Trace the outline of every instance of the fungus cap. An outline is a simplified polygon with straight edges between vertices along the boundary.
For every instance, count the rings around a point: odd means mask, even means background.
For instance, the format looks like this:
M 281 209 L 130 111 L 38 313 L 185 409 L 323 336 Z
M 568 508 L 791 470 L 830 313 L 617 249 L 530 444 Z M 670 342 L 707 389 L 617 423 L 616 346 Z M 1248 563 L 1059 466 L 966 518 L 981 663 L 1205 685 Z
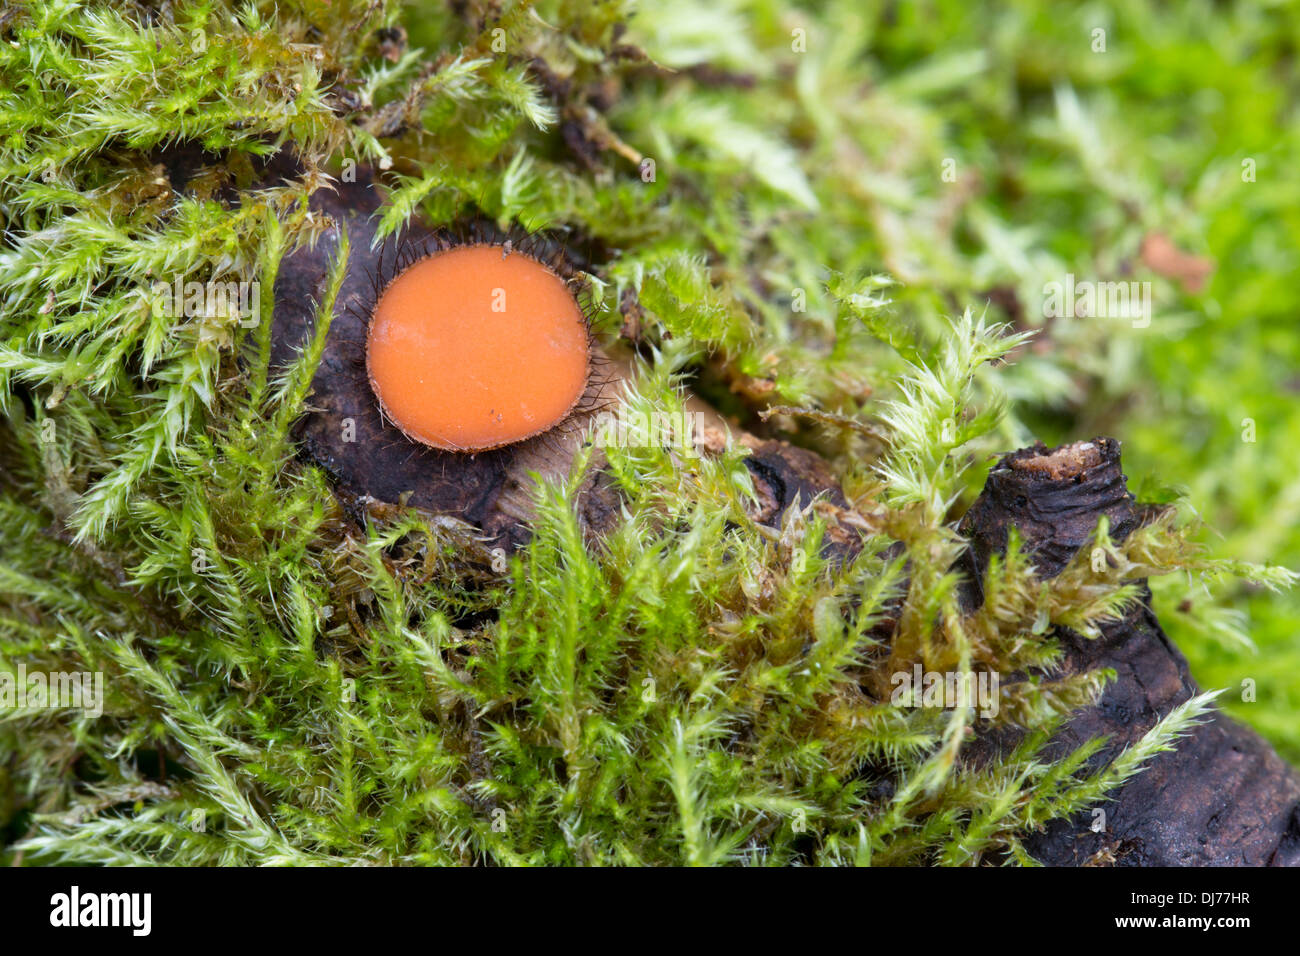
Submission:
M 386 416 L 412 440 L 441 449 L 474 452 L 518 442 L 551 429 L 565 419 L 585 392 L 589 371 L 589 345 L 585 314 L 565 282 L 542 263 L 507 246 L 482 244 L 453 247 L 418 260 L 395 276 L 380 292 L 371 317 L 366 346 L 367 371 L 372 388 Z

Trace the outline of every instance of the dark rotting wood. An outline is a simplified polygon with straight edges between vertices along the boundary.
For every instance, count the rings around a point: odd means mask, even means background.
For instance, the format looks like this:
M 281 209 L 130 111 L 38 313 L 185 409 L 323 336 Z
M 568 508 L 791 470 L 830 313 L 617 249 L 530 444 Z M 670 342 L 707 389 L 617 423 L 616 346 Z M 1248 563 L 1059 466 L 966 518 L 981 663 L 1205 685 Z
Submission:
M 365 375 L 365 320 L 353 306 L 364 300 L 381 251 L 370 248 L 381 198 L 368 170 L 359 168 L 356 182 L 314 195 L 312 206 L 349 230 L 352 256 L 311 396 L 312 409 L 297 426 L 305 455 L 333 474 L 341 498 L 358 517 L 365 499 L 406 504 L 461 518 L 509 548 L 528 540 L 533 472 L 556 477 L 567 474 L 585 427 L 580 418 L 560 433 L 477 455 L 443 452 L 414 444 L 382 420 Z M 1094 833 L 1092 813 L 1052 824 L 1025 842 L 1030 853 L 1048 865 L 1112 862 L 1121 865 L 1251 864 L 1300 865 L 1300 780 L 1255 732 L 1218 713 L 1167 754 L 1161 755 L 1105 805 L 1107 826 Z M 967 558 L 971 606 L 982 600 L 977 585 L 990 556 L 1005 550 L 1008 528 L 1016 525 L 1043 579 L 1052 579 L 1091 538 L 1101 515 L 1108 515 L 1112 537 L 1120 541 L 1145 519 L 1125 485 L 1117 440 L 1102 438 L 1052 451 L 1039 444 L 1006 456 L 993 469 L 983 492 L 960 524 L 971 543 Z M 1176 706 L 1199 692 L 1182 655 L 1160 628 L 1147 597 L 1122 620 L 1102 627 L 1102 638 L 1090 641 L 1070 631 L 1060 631 L 1066 674 L 1111 667 L 1118 675 L 1097 706 L 1078 712 L 1051 746 L 1052 754 L 1061 754 L 1094 736 L 1110 734 L 1110 741 L 1093 763 L 1108 762 Z M 788 506 L 818 499 L 831 511 L 847 504 L 826 462 L 812 452 L 777 441 L 762 441 L 733 429 L 733 437 L 751 449 L 747 466 L 760 496 L 756 520 L 776 527 Z M 332 228 L 319 243 L 285 258 L 277 278 L 272 358 L 277 365 L 287 364 L 310 335 L 339 238 Z M 590 533 L 611 527 L 621 513 L 618 492 L 597 467 L 579 493 L 579 516 Z M 978 737 L 967 749 L 966 759 L 983 760 L 1014 743 L 1015 733 L 1001 732 Z M 857 532 L 832 525 L 828 550 L 849 557 L 858 550 Z
M 1102 806 L 1105 826 L 1095 831 L 1092 811 L 1051 824 L 1025 841 L 1026 848 L 1038 861 L 1051 865 L 1109 864 L 1155 866 L 1208 865 L 1300 865 L 1300 778 L 1258 734 L 1216 710 L 1212 717 L 1179 742 L 1176 751 L 1160 755 Z M 1005 551 L 1009 527 L 1015 526 L 1042 579 L 1055 578 L 1079 549 L 1089 545 L 1101 515 L 1108 516 L 1111 538 L 1121 542 L 1145 517 L 1126 487 L 1117 440 L 1103 438 L 1049 450 L 1040 443 L 1002 458 L 992 470 L 983 491 L 961 523 L 975 567 L 982 574 L 991 555 Z M 1066 628 L 1054 633 L 1064 651 L 1064 675 L 1111 667 L 1117 674 L 1096 705 L 1077 712 L 1049 746 L 1049 756 L 1057 758 L 1093 737 L 1109 735 L 1109 742 L 1090 764 L 1095 768 L 1111 761 L 1181 703 L 1200 693 L 1184 657 L 1163 631 L 1151 607 L 1150 592 L 1143 581 L 1143 597 L 1123 619 L 1101 626 L 1101 637 L 1090 640 Z M 981 761 L 1014 744 L 1019 734 L 1005 731 L 978 739 L 967 751 L 966 758 Z
M 964 517 L 960 527 L 970 538 L 976 574 L 971 579 L 978 582 L 991 554 L 1005 552 L 1008 527 L 1016 524 L 1042 578 L 1055 578 L 1079 549 L 1092 538 L 1102 514 L 1109 518 L 1112 538 L 1122 541 L 1144 517 L 1129 492 L 1120 466 L 1119 445 L 1113 438 L 1099 438 L 1092 442 L 1079 442 L 1048 452 L 1041 442 L 1003 457 L 991 470 L 982 493 Z
M 442 451 L 414 443 L 383 419 L 369 383 L 365 366 L 366 304 L 374 297 L 373 276 L 387 269 L 385 247 L 373 248 L 382 194 L 370 168 L 360 166 L 355 181 L 313 194 L 311 208 L 333 221 L 318 243 L 285 256 L 276 279 L 271 364 L 285 367 L 310 338 L 338 246 L 340 225 L 349 231 L 350 258 L 309 400 L 311 409 L 298 424 L 296 434 L 305 456 L 333 476 L 339 496 L 355 519 L 362 520 L 368 498 L 386 504 L 403 504 L 462 519 L 496 543 L 512 550 L 528 539 L 535 474 L 554 479 L 566 476 L 594 415 L 609 405 L 601 401 L 590 402 L 555 429 L 531 440 L 476 454 Z M 776 441 L 762 442 L 740 434 L 752 451 L 748 463 L 764 506 L 757 519 L 774 527 L 796 496 L 805 506 L 819 493 L 840 507 L 845 501 L 825 462 L 813 453 Z M 579 517 L 590 534 L 610 529 L 620 514 L 620 499 L 612 483 L 595 467 L 578 493 Z M 623 374 L 619 364 L 596 356 L 592 393 L 612 397 Z M 436 233 L 413 219 L 404 229 L 404 242 L 420 243 Z M 712 428 L 731 431 L 715 414 Z

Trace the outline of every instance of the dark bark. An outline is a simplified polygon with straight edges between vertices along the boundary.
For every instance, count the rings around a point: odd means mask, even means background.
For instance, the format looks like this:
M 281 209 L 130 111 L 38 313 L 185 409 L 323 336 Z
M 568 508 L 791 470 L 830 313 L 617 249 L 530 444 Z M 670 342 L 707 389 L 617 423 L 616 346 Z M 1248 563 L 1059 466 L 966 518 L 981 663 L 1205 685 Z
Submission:
M 1026 849 L 1043 864 L 1060 865 L 1113 862 L 1118 865 L 1300 865 L 1300 778 L 1259 735 L 1218 711 L 1179 743 L 1176 751 L 1158 756 L 1105 805 L 1106 829 L 1093 833 L 1091 811 L 1053 824 L 1026 840 Z M 1128 491 L 1121 466 L 1119 443 L 1110 438 L 1048 450 L 1040 444 L 1003 457 L 991 472 L 983 492 L 961 522 L 971 541 L 971 556 L 981 574 L 992 554 L 1005 551 L 1008 527 L 1015 525 L 1042 578 L 1052 579 L 1090 539 L 1102 514 L 1109 516 L 1112 539 L 1121 540 L 1139 526 L 1144 516 Z M 1094 767 L 1109 762 L 1179 704 L 1200 693 L 1183 656 L 1161 629 L 1144 583 L 1144 597 L 1122 620 L 1101 627 L 1101 638 L 1090 640 L 1065 628 L 1055 633 L 1065 652 L 1065 675 L 1112 667 L 1117 676 L 1096 705 L 1077 712 L 1049 747 L 1056 757 L 1097 736 L 1110 735 L 1109 743 L 1093 760 Z M 986 759 L 1014 743 L 1014 732 L 984 737 L 969 750 L 969 759 Z

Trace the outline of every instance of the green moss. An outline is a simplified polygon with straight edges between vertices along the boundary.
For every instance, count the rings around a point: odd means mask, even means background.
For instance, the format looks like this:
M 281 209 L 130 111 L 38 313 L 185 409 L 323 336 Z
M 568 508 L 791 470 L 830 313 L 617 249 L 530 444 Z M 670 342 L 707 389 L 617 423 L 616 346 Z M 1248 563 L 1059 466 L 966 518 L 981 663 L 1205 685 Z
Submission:
M 1094 743 L 1055 765 L 1036 756 L 1062 718 L 1100 693 L 1105 673 L 1014 688 L 998 719 L 1030 731 L 1014 754 L 977 772 L 957 762 L 974 710 L 898 709 L 879 690 L 898 666 L 1042 671 L 1056 659 L 1050 623 L 1087 630 L 1134 596 L 1125 578 L 1187 569 L 1158 587 L 1159 610 L 1210 687 L 1258 676 L 1259 701 L 1235 708 L 1296 756 L 1295 611 L 1243 585 L 1184 603 L 1187 587 L 1233 572 L 1275 587 L 1288 577 L 1243 562 L 1300 561 L 1287 458 L 1300 418 L 1283 396 L 1297 341 L 1269 329 L 1297 303 L 1285 281 L 1300 223 L 1282 164 L 1297 141 L 1283 67 L 1296 14 L 1122 3 L 1104 24 L 1028 4 L 986 15 L 954 1 L 923 21 L 906 6 L 878 19 L 849 2 L 803 9 L 762 2 L 712 5 L 551 3 L 406 9 L 355 3 L 19 5 L 0 28 L 0 303 L 0 668 L 103 671 L 109 692 L 105 713 L 0 713 L 0 823 L 7 857 L 87 862 L 300 863 L 1024 862 L 1025 831 L 1098 801 L 1196 720 L 1208 700 L 1190 702 L 1107 769 L 1086 768 Z M 826 562 L 816 508 L 791 509 L 775 533 L 747 517 L 748 480 L 738 452 L 699 460 L 652 449 L 611 449 L 611 473 L 629 498 L 627 519 L 599 549 L 583 543 L 570 504 L 585 461 L 566 485 L 540 489 L 535 539 L 501 574 L 468 529 L 445 517 L 396 508 L 359 531 L 346 522 L 322 473 L 297 461 L 289 429 L 302 411 L 342 275 L 337 264 L 318 307 L 317 337 L 287 374 L 268 368 L 271 290 L 282 256 L 326 227 L 305 199 L 358 161 L 384 169 L 386 234 L 417 213 L 438 224 L 474 214 L 529 228 L 570 229 L 603 256 L 591 266 L 602 336 L 616 334 L 623 300 L 645 309 L 636 402 L 675 408 L 685 383 L 753 422 L 768 403 L 817 407 L 825 416 L 773 418 L 786 436 L 822 451 L 881 532 L 847 565 Z M 1188 486 L 1190 501 L 1232 532 L 1208 563 L 1167 523 L 1125 542 L 1103 587 L 1074 568 L 1045 592 L 1015 550 L 990 573 L 1000 600 L 966 616 L 956 607 L 952 518 L 983 476 L 975 464 L 1035 432 L 1047 438 L 1120 435 L 1132 473 Z M 1160 279 L 1151 328 L 1105 319 L 1043 322 L 1042 284 L 1065 274 L 1117 278 L 1156 229 L 1220 262 L 1206 292 L 1191 295 Z M 149 288 L 175 279 L 260 281 L 263 322 L 246 330 L 228 313 L 177 321 L 150 307 Z M 200 149 L 207 170 L 182 188 L 167 165 Z M 262 164 L 292 147 L 299 171 L 268 186 Z M 1200 84 L 1208 57 L 1224 67 L 1214 95 L 1177 95 Z M 871 629 L 900 601 L 900 630 L 891 649 Z M 1241 156 L 1259 159 L 1259 181 L 1237 182 Z M 1259 443 L 1241 444 L 1239 418 L 1257 418 Z M 1094 26 L 1108 28 L 1108 53 L 1089 49 Z

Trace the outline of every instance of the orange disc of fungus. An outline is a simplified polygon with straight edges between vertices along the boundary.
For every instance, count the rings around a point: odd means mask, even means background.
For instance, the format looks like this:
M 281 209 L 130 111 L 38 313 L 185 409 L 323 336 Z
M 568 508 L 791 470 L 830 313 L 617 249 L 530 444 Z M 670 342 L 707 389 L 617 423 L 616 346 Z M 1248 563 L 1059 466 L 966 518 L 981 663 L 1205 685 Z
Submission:
M 535 259 L 499 245 L 468 245 L 437 252 L 406 267 L 380 293 L 372 314 L 367 341 L 367 369 L 371 385 L 386 416 L 412 440 L 444 450 L 482 451 L 526 439 L 554 427 L 569 414 L 587 387 L 589 363 L 588 338 L 584 313 L 562 279 Z

